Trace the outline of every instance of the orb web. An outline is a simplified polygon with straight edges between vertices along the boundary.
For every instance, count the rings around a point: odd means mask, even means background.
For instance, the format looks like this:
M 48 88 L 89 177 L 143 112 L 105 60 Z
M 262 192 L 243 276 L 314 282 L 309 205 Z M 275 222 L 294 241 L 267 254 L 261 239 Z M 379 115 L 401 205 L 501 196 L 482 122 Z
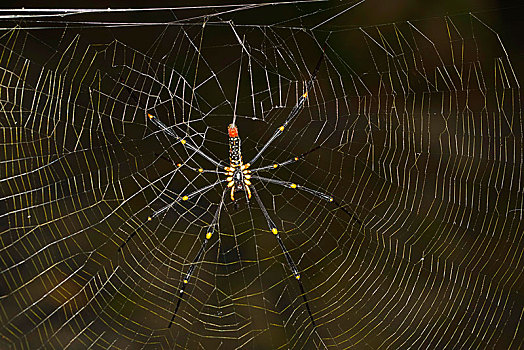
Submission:
M 134 12 L 144 19 L 108 22 L 104 11 L 81 14 L 81 19 L 26 15 L 23 20 L 4 17 L 0 46 L 1 85 L 0 276 L 1 343 L 12 348 L 334 348 L 517 348 L 522 345 L 522 207 L 522 121 L 519 79 L 501 37 L 475 13 L 361 27 L 324 25 L 325 15 L 342 16 L 348 7 L 333 6 L 265 24 L 264 9 L 217 7 L 157 11 L 168 18 L 164 23 L 149 22 L 149 10 Z M 261 175 L 273 181 L 252 181 L 298 268 L 315 324 L 310 319 L 301 291 L 256 201 L 238 193 L 235 203 L 226 197 L 216 231 L 195 271 L 170 327 L 182 280 L 198 252 L 219 205 L 226 184 L 211 185 L 224 177 L 199 151 L 228 164 L 228 126 L 235 115 L 245 159 L 253 158 L 298 103 L 322 50 L 326 53 L 303 110 L 257 160 Z M 334 196 L 337 206 L 306 192 L 279 186 L 274 181 L 292 182 Z M 189 141 L 198 151 L 190 150 L 150 122 L 148 114 L 154 115 L 176 135 Z M 182 203 L 180 197 L 208 186 L 207 190 Z M 304 18 L 313 19 L 322 26 L 310 26 Z

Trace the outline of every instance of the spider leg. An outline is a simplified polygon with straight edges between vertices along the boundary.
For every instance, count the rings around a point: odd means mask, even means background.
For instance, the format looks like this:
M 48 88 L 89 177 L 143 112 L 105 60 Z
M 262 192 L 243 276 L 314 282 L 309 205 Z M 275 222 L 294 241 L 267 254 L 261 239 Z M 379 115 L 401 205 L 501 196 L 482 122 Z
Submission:
M 254 175 L 252 175 L 252 178 L 256 179 L 270 183 L 280 185 L 289 188 L 302 190 L 311 194 L 326 201 L 334 204 L 349 216 L 353 220 L 359 224 L 359 226 L 362 226 L 362 221 L 357 217 L 355 213 L 353 213 L 348 210 L 330 195 L 301 185 L 290 182 L 273 179 Z
M 154 115 L 148 113 L 147 115 L 150 120 L 154 124 L 165 134 L 170 136 L 183 145 L 201 156 L 210 162 L 218 168 L 225 168 L 220 163 L 205 153 L 197 147 L 193 145 L 191 141 L 180 137 L 170 128 L 168 127 Z
M 301 278 L 300 273 L 290 254 L 286 248 L 279 234 L 275 224 L 270 217 L 255 188 L 253 185 L 251 190 L 263 213 L 266 219 L 268 226 L 270 230 L 274 235 L 278 242 L 286 258 L 288 264 L 293 274 L 299 285 L 300 291 L 306 307 L 308 314 L 313 326 L 316 327 L 316 324 L 311 311 L 308 300 L 306 296 L 304 288 L 300 278 Z
M 183 167 L 191 170 L 195 172 L 204 173 L 223 174 L 227 174 L 227 172 L 223 172 L 215 170 L 209 170 L 201 168 L 195 168 L 190 166 L 186 164 L 179 163 L 175 163 L 172 159 L 162 154 L 155 153 L 155 157 L 156 156 L 174 165 L 179 168 Z
M 269 165 L 257 168 L 251 169 L 251 173 L 255 172 L 274 169 L 296 162 L 304 158 L 309 154 L 323 147 L 319 145 L 302 154 L 299 155 L 285 161 L 281 163 L 276 163 Z
M 230 197 L 233 202 L 235 201 L 234 195 L 235 191 L 234 185 L 232 188 L 231 186 Z
M 123 248 L 137 233 L 139 231 L 150 221 L 155 218 L 181 201 L 186 201 L 199 194 L 206 192 L 220 183 L 225 182 L 225 180 L 219 180 L 211 184 L 203 187 L 187 195 L 182 196 L 177 199 L 171 203 L 167 205 L 152 213 L 152 215 L 147 218 L 147 220 L 142 223 L 138 228 L 134 230 L 120 246 L 117 251 L 120 252 Z
M 191 277 L 197 265 L 203 257 L 208 243 L 216 229 L 221 210 L 223 206 L 224 201 L 224 197 L 228 189 L 226 188 L 221 196 L 221 200 L 213 218 L 213 220 L 209 226 L 204 240 L 196 256 L 190 266 L 180 286 L 179 291 L 178 300 L 173 315 L 169 324 L 168 328 L 170 328 L 175 318 L 179 308 L 184 295 L 185 289 L 188 284 Z
M 191 150 L 197 153 L 210 162 L 218 168 L 223 169 L 224 167 L 220 163 L 209 156 L 197 147 L 193 145 L 190 141 L 180 137 L 155 116 L 149 113 L 147 113 L 148 118 L 164 133 L 172 137 L 177 141 L 182 143 L 186 147 Z M 133 100 L 138 104 L 138 100 L 133 91 L 130 87 L 124 84 L 123 80 L 121 80 L 122 84 L 128 91 Z M 191 105 L 192 107 L 192 100 Z
M 295 117 L 299 115 L 303 108 L 307 99 L 309 92 L 313 85 L 313 82 L 319 70 L 325 54 L 324 49 L 322 49 L 321 55 L 312 74 L 311 74 L 310 78 L 306 84 L 306 88 L 304 94 L 300 97 L 282 125 L 276 129 L 274 133 L 269 140 L 265 143 L 263 147 L 249 163 L 249 164 L 253 164 L 262 154 L 272 142 L 282 134 L 284 130 L 287 126 Z

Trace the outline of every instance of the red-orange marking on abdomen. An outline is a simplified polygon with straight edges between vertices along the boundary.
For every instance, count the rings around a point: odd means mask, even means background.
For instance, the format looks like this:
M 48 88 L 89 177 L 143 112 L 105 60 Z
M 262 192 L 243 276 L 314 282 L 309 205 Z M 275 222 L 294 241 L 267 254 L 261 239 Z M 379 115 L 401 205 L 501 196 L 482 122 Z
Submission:
M 228 128 L 229 137 L 238 137 L 238 128 L 236 126 L 232 125 L 231 124 Z

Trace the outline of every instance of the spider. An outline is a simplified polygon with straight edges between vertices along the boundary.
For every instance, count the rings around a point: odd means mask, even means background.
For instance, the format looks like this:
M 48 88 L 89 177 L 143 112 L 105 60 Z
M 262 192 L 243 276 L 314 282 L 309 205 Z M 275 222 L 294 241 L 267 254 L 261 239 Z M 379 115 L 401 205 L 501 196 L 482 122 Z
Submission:
M 356 216 L 335 200 L 333 196 L 295 183 L 268 178 L 256 175 L 258 172 L 265 171 L 288 165 L 304 158 L 308 154 L 320 148 L 318 146 L 305 153 L 282 162 L 256 168 L 252 167 L 275 139 L 282 135 L 287 126 L 298 116 L 303 109 L 315 79 L 325 55 L 324 48 L 322 52 L 315 67 L 306 84 L 304 91 L 282 125 L 276 129 L 271 137 L 248 163 L 243 162 L 241 150 L 241 142 L 238 127 L 233 123 L 228 126 L 229 146 L 229 166 L 224 165 L 198 148 L 188 139 L 179 136 L 154 115 L 147 112 L 147 119 L 157 127 L 160 131 L 213 164 L 226 178 L 213 183 L 188 194 L 182 195 L 173 202 L 154 212 L 136 229 L 131 233 L 118 249 L 119 253 L 136 234 L 146 224 L 178 203 L 189 200 L 194 197 L 209 190 L 219 184 L 227 182 L 216 211 L 199 250 L 181 281 L 177 303 L 168 328 L 173 324 L 182 301 L 184 294 L 197 265 L 203 257 L 209 242 L 217 229 L 218 221 L 224 202 L 224 198 L 229 191 L 230 200 L 235 203 L 235 192 L 244 192 L 248 200 L 254 197 L 264 215 L 268 228 L 277 241 L 286 259 L 288 265 L 294 277 L 298 283 L 305 306 L 313 327 L 317 327 L 301 279 L 300 271 L 284 244 L 279 232 L 251 181 L 255 180 L 278 185 L 293 189 L 301 190 L 335 205 L 347 214 L 356 222 L 361 225 L 362 223 Z M 200 168 L 191 170 L 201 172 L 217 172 Z M 180 163 L 175 165 L 180 167 Z

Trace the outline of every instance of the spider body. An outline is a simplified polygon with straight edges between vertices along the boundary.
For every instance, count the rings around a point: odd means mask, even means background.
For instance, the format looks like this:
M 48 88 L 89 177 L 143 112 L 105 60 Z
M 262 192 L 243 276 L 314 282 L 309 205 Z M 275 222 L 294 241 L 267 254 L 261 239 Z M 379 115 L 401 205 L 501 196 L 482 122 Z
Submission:
M 230 166 L 225 168 L 227 177 L 225 181 L 228 181 L 227 187 L 231 188 L 230 195 L 231 200 L 235 202 L 234 193 L 240 191 L 246 191 L 249 200 L 251 197 L 251 192 L 249 187 L 251 184 L 250 179 L 251 177 L 249 168 L 250 164 L 243 164 L 241 152 L 241 141 L 238 132 L 237 125 L 231 124 L 228 127 L 229 142 L 230 148 L 229 155 L 230 153 Z

